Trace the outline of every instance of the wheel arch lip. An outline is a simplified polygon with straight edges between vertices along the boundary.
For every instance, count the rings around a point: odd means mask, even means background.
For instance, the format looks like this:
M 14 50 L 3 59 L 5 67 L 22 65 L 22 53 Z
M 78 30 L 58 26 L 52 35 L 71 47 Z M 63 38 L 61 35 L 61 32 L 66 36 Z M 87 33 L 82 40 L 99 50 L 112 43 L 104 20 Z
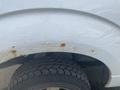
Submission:
M 120 71 L 119 73 L 116 69 L 119 67 L 119 56 L 115 54 L 117 53 L 120 53 L 120 48 L 119 44 L 120 40 L 119 41 L 120 35 L 120 26 L 114 23 L 113 22 L 99 16 L 89 13 L 81 11 L 73 10 L 69 9 L 53 8 L 45 8 L 37 9 L 39 8 L 35 9 L 31 9 L 21 10 L 0 15 L 0 20 L 3 21 L 6 19 L 5 23 L 6 21 L 7 23 L 7 19 L 14 19 L 14 15 L 15 17 L 15 19 L 21 15 L 26 16 L 32 13 L 44 13 L 46 16 L 52 13 L 55 14 L 57 14 L 55 19 L 57 19 L 60 15 L 66 14 L 66 15 L 64 18 L 64 20 L 66 16 L 70 16 L 68 15 L 71 14 L 71 16 L 66 19 L 68 19 L 70 19 L 72 15 L 75 17 L 75 16 L 79 17 L 79 15 L 84 18 L 83 22 L 86 16 L 92 23 L 90 27 L 89 23 L 89 22 L 86 24 L 83 25 L 89 25 L 88 27 L 92 29 L 90 30 L 97 29 L 100 35 L 98 38 L 97 35 L 94 37 L 90 38 L 91 35 L 95 34 L 93 30 L 93 33 L 89 35 L 88 34 L 89 33 L 85 30 L 89 28 L 82 27 L 83 30 L 81 30 L 83 34 L 87 34 L 88 36 L 85 35 L 82 36 L 80 41 L 76 41 L 76 37 L 77 39 L 80 34 L 77 34 L 78 29 L 75 34 L 74 32 L 73 34 L 68 31 L 64 31 L 68 34 L 74 35 L 70 38 L 65 39 L 64 35 L 65 35 L 63 30 L 61 30 L 61 34 L 58 36 L 61 38 L 54 39 L 50 34 L 50 40 L 48 35 L 46 38 L 48 39 L 43 40 L 39 40 L 36 42 L 28 42 L 26 45 L 19 43 L 14 38 L 13 43 L 9 44 L 8 44 L 7 48 L 3 49 L 1 47 L 0 58 L 1 58 L 0 63 L 6 62 L 14 58 L 31 54 L 43 52 L 65 52 L 76 53 L 85 55 L 96 58 L 102 62 L 107 65 L 111 72 L 111 74 L 114 77 L 120 75 Z M 110 28 L 106 31 L 101 31 L 99 30 L 101 29 L 100 27 L 102 26 L 106 28 L 103 30 L 107 30 L 105 29 Z M 108 86 L 112 86 L 112 79 L 114 80 L 111 75 L 111 78 L 109 85 L 108 83 Z M 22 41 L 27 42 L 28 38 L 26 40 L 20 39 L 21 43 Z M 95 25 L 99 26 L 95 28 L 93 24 L 95 20 Z M 79 27 L 75 25 L 71 28 L 79 28 Z M 78 23 L 70 23 L 72 24 L 83 23 L 78 21 L 76 22 Z M 50 33 L 55 35 L 57 31 Z M 61 26 L 63 24 L 60 24 L 63 22 L 60 21 L 61 23 L 57 23 Z M 51 27 L 51 29 L 54 29 L 58 27 L 56 27 Z M 70 20 L 75 20 L 78 18 L 74 18 L 72 19 Z M 66 22 L 66 20 L 63 21 L 68 24 L 68 22 Z M 41 31 L 41 33 L 46 33 L 42 31 Z M 120 83 L 116 83 L 117 86 Z M 12 20 L 16 22 L 17 20 Z M 69 25 L 66 26 L 67 29 Z M 18 41 L 20 37 L 21 38 L 19 35 Z M 92 39 L 94 40 L 96 41 L 92 41 Z M 8 43 L 2 42 L 6 44 Z M 107 43 L 107 45 L 103 45 Z M 42 22 L 45 23 L 46 25 L 46 22 Z M 11 39 L 9 42 L 12 41 Z M 34 16 L 31 17 L 34 18 Z M 48 18 L 48 19 L 52 20 L 49 18 Z M 54 24 L 53 21 L 52 24 Z M 24 34 L 23 31 L 22 34 Z M 36 31 L 35 35 L 37 33 Z M 77 35 L 75 36 L 76 33 Z M 91 39 L 86 39 L 89 38 Z M 113 46 L 112 48 L 110 47 Z M 114 52 L 109 52 L 112 51 Z M 112 62 L 115 61 L 117 62 Z M 111 33 L 112 31 L 112 35 Z M 63 39 L 62 37 L 63 35 Z
M 12 16 L 26 13 L 30 14 L 32 13 L 30 12 L 35 13 L 39 12 L 37 13 L 41 12 L 45 13 L 46 12 L 60 12 L 74 14 L 79 14 L 93 18 L 105 23 L 116 27 L 120 28 L 120 26 L 112 21 L 106 18 L 95 14 L 90 12 L 85 11 L 81 11 L 76 9 L 60 8 L 30 8 L 28 9 L 22 9 L 18 10 L 10 11 L 0 14 L 0 19 L 4 19 L 4 18 Z

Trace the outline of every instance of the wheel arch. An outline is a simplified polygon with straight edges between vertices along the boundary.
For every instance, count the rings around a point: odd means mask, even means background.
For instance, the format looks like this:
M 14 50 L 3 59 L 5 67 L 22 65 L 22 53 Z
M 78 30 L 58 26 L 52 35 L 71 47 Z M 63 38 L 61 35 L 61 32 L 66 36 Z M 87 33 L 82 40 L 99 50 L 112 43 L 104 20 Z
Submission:
M 119 67 L 119 54 L 118 56 L 120 45 L 119 46 L 119 41 L 120 35 L 119 26 L 112 22 L 104 18 L 88 13 L 85 12 L 68 9 L 61 9 L 55 8 L 57 9 L 51 8 L 45 8 L 41 9 L 37 9 L 23 10 L 15 12 L 8 13 L 0 16 L 1 21 L 0 25 L 3 24 L 2 21 L 5 22 L 11 23 L 11 21 L 8 22 L 9 18 L 10 20 L 12 19 L 14 23 L 18 21 L 20 22 L 21 14 L 26 20 L 26 21 L 22 19 L 25 22 L 23 23 L 16 24 L 18 25 L 21 24 L 20 29 L 22 31 L 17 30 L 11 26 L 8 28 L 3 28 L 5 27 L 0 28 L 4 32 L 5 29 L 9 31 L 9 28 L 15 32 L 11 33 L 10 34 L 11 36 L 8 36 L 8 38 L 6 38 L 6 42 L 1 42 L 3 48 L 0 48 L 1 52 L 0 56 L 1 60 L 0 62 L 1 64 L 1 68 L 4 63 L 15 61 L 12 59 L 15 59 L 21 57 L 25 57 L 32 54 L 44 52 L 62 52 L 75 53 L 84 55 L 89 56 L 101 61 L 102 62 L 109 68 L 111 75 L 120 75 L 118 74 L 120 73 L 115 70 Z M 46 30 L 42 30 L 43 28 L 41 28 L 42 26 L 37 23 L 40 23 L 40 22 L 38 22 L 34 25 L 38 24 L 37 28 L 32 25 L 28 22 L 32 20 L 29 18 L 33 18 L 35 18 L 35 22 L 39 19 L 34 17 L 42 15 L 41 14 L 41 13 L 45 16 L 49 16 L 50 14 L 50 16 L 47 21 L 49 22 L 45 22 L 45 17 L 43 18 L 43 22 L 41 22 L 47 26 L 43 26 L 44 28 Z M 33 37 L 32 34 L 28 33 L 29 30 L 33 31 L 32 32 L 36 31 L 33 34 L 37 36 L 37 37 Z M 16 33 L 18 34 L 20 32 L 23 36 L 15 36 L 17 35 L 12 36 L 12 35 Z M 54 19 L 60 21 L 58 22 L 53 21 L 51 24 L 51 16 Z M 48 29 L 54 30 L 56 31 L 51 31 L 51 33 L 50 34 L 46 33 Z M 41 36 L 43 37 L 38 37 L 37 33 L 42 33 Z M 28 27 L 22 27 L 26 23 L 28 23 Z M 41 40 L 36 39 L 39 40 L 35 42 L 33 40 L 37 38 Z M 38 29 L 38 28 L 41 29 L 41 30 L 34 30 L 35 28 Z M 55 35 L 58 34 L 58 37 L 56 38 L 55 39 Z M 91 21 L 89 23 L 86 19 L 86 18 Z M 33 38 L 32 39 L 31 41 L 29 38 L 29 36 Z M 47 37 L 42 36 L 43 33 Z M 7 48 L 3 49 L 7 44 Z M 23 30 L 26 30 L 27 34 L 23 32 L 26 32 Z M 26 17 L 28 17 L 28 16 L 31 17 L 26 19 Z M 65 24 L 64 28 L 61 27 Z M 30 25 L 33 27 L 31 28 L 29 27 Z M 112 77 L 110 77 L 110 80 L 112 80 Z M 31 14 L 33 15 L 31 16 L 28 15 Z M 71 35 L 67 37 L 66 35 Z M 28 37 L 23 37 L 27 35 Z M 26 43 L 24 44 L 20 45 L 22 44 L 20 43 Z M 69 29 L 71 30 L 69 32 L 68 28 Z M 72 30 L 74 30 L 75 29 L 74 33 Z M 68 24 L 72 24 L 71 26 Z M 56 28 L 58 29 L 60 30 L 56 30 Z M 6 36 L 6 33 L 1 33 L 5 34 Z M 17 41 L 15 38 L 17 37 Z M 54 24 L 57 23 L 57 25 Z M 9 32 L 7 33 L 9 35 Z
M 42 53 L 38 53 L 25 56 L 18 57 L 11 60 L 0 65 L 0 69 L 9 67 L 14 66 L 15 66 L 17 67 L 13 70 L 11 71 L 15 71 L 11 73 L 13 73 L 22 65 L 29 62 L 45 62 L 47 59 L 47 61 L 50 60 L 64 60 L 62 61 L 67 60 L 68 62 L 70 61 L 74 61 L 74 62 L 79 64 L 83 70 L 87 75 L 88 76 L 88 80 L 89 80 L 92 87 L 93 88 L 98 86 L 103 87 L 107 84 L 110 78 L 110 74 L 111 76 L 109 68 L 102 62 L 101 61 L 89 56 L 84 55 L 75 53 L 61 52 L 46 52 Z

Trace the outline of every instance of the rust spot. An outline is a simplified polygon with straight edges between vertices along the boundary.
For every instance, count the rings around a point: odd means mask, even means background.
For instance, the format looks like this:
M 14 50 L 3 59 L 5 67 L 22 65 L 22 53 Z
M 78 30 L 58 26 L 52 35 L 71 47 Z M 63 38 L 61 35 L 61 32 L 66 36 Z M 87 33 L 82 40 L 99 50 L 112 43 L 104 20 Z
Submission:
M 14 54 L 18 51 L 15 50 L 10 51 Z
M 65 47 L 67 45 L 65 43 L 61 43 L 60 47 Z
M 12 50 L 10 51 L 16 58 L 17 54 L 17 49 L 16 51 L 15 46 L 12 46 Z
M 11 52 L 14 56 L 15 58 L 17 55 L 17 51 L 15 50 L 11 50 Z

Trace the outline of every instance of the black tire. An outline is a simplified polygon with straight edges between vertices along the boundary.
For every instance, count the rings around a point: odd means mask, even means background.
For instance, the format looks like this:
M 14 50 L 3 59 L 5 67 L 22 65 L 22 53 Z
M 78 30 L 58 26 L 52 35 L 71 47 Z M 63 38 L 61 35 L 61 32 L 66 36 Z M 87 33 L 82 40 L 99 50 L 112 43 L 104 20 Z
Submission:
M 11 89 L 9 90 L 46 90 L 46 88 L 51 87 L 60 87 L 62 88 L 58 90 L 90 90 L 90 87 L 89 82 L 86 75 L 85 74 L 81 69 L 79 65 L 76 63 L 71 61 L 65 62 L 67 61 L 54 60 L 56 61 L 48 61 L 48 60 L 45 62 L 30 62 L 23 65 L 18 68 L 14 74 L 11 80 L 9 88 Z

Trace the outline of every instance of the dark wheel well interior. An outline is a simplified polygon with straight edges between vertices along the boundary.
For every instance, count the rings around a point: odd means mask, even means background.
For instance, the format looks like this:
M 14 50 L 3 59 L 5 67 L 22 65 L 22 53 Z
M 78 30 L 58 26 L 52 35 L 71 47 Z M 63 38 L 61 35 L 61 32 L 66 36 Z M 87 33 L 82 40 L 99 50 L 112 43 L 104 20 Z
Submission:
M 48 53 L 40 53 L 24 56 L 18 57 L 12 60 L 9 60 L 9 61 L 2 64 L 0 64 L 0 68 L 3 68 L 17 64 L 23 64 L 29 61 L 34 60 L 39 60 L 52 59 L 69 60 L 73 60 L 81 66 L 81 67 L 87 75 L 90 82 L 91 86 L 96 86 L 100 85 L 103 86 L 108 82 L 110 73 L 108 67 L 103 63 L 101 61 L 91 57 L 79 54 L 74 53 L 60 52 L 48 52 L 50 53 L 46 52 Z

